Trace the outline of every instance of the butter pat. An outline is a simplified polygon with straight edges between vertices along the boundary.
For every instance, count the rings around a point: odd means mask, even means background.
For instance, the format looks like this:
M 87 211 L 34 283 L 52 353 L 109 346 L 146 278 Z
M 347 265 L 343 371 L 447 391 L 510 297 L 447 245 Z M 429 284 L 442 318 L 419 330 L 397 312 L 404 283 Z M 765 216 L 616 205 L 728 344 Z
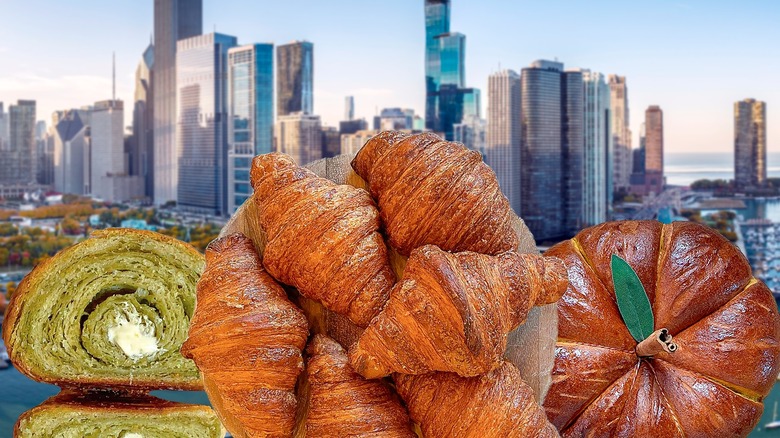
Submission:
M 108 328 L 108 340 L 117 346 L 130 358 L 134 360 L 138 360 L 144 357 L 153 355 L 159 351 L 154 325 L 146 316 L 138 313 L 134 307 L 128 305 L 124 309 L 124 313 L 116 318 L 116 325 Z M 125 437 L 136 438 L 141 436 L 133 433 Z
M 122 435 L 122 438 L 144 438 L 143 435 L 137 433 L 131 432 L 127 432 Z

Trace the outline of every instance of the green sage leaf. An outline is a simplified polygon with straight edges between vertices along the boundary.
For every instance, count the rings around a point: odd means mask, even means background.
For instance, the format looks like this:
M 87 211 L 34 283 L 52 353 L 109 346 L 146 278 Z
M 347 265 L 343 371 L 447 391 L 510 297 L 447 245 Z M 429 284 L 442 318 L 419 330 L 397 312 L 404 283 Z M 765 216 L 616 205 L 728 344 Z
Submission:
M 620 313 L 630 333 L 637 342 L 641 342 L 653 333 L 654 321 L 652 309 L 646 292 L 637 274 L 628 263 L 617 255 L 611 255 L 611 268 L 614 288 Z

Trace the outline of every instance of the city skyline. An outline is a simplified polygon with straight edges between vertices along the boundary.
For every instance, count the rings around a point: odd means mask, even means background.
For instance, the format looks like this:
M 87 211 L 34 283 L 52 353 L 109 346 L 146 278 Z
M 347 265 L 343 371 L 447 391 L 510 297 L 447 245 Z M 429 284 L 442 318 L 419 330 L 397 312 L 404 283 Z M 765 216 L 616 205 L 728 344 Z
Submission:
M 454 0 L 451 16 L 451 28 L 468 36 L 468 55 L 466 59 L 467 85 L 487 91 L 487 76 L 501 68 L 521 69 L 535 59 L 562 59 L 569 65 L 628 77 L 631 89 L 630 110 L 640 115 L 648 105 L 659 104 L 665 111 L 665 141 L 669 151 L 728 152 L 733 146 L 732 102 L 750 97 L 767 102 L 768 144 L 770 152 L 780 121 L 772 110 L 773 102 L 780 102 L 779 78 L 772 73 L 780 67 L 780 49 L 770 43 L 780 36 L 772 24 L 780 14 L 780 7 L 769 3 L 742 5 L 666 2 L 645 6 L 603 2 L 595 13 L 590 5 L 568 4 L 564 15 L 560 5 L 491 3 L 488 7 Z M 382 22 L 394 22 L 394 33 L 375 32 L 373 20 L 354 20 L 376 14 L 376 5 L 345 1 L 327 5 L 292 2 L 274 5 L 257 5 L 231 1 L 217 3 L 206 0 L 203 6 L 204 32 L 215 30 L 238 36 L 240 44 L 263 42 L 281 44 L 303 39 L 314 42 L 316 51 L 314 114 L 322 115 L 323 123 L 335 127 L 342 116 L 344 96 L 355 95 L 356 117 L 370 118 L 383 107 L 409 107 L 421 115 L 425 113 L 424 52 L 424 15 L 419 1 L 404 3 L 382 14 Z M 119 2 L 109 7 L 87 7 L 84 14 L 66 23 L 56 19 L 61 4 L 46 4 L 47 13 L 40 14 L 40 5 L 34 3 L 4 5 L 12 19 L 0 25 L 0 100 L 7 103 L 22 99 L 36 99 L 38 119 L 50 123 L 52 111 L 76 108 L 111 97 L 111 50 L 117 51 L 117 98 L 131 103 L 136 63 L 148 44 L 153 27 L 152 8 L 148 3 Z M 106 35 L 78 53 L 79 62 L 68 62 L 75 50 L 62 50 L 63 46 L 84 47 L 74 29 L 87 26 Z M 541 32 L 549 22 L 537 18 L 554 16 L 561 32 Z M 641 117 L 633 117 L 630 125 L 636 148 Z M 58 45 L 37 36 L 42 28 L 57 36 Z M 501 25 L 513 30 L 512 38 L 493 30 Z M 653 34 L 651 23 L 663 19 L 664 29 Z M 749 25 L 750 34 L 726 30 Z M 483 98 L 481 114 L 486 114 L 487 101 Z M 362 54 L 373 62 L 358 61 Z M 576 37 L 588 31 L 588 38 Z

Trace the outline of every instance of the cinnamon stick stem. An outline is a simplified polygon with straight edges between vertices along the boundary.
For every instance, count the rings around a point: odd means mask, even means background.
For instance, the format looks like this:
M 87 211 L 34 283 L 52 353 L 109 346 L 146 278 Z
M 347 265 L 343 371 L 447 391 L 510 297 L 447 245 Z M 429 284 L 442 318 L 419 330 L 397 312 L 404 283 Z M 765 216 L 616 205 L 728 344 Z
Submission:
M 657 330 L 637 345 L 636 350 L 636 354 L 640 357 L 651 357 L 663 351 L 668 353 L 672 353 L 676 351 L 678 347 L 672 340 L 672 336 L 665 327 L 661 329 Z

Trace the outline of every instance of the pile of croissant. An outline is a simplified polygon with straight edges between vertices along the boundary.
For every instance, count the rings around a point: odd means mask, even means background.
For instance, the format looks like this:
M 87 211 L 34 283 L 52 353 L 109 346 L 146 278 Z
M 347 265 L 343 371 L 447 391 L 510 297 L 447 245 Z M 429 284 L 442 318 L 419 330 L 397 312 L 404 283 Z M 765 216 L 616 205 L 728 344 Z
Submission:
M 367 182 L 369 190 L 335 183 L 297 165 L 288 155 L 273 153 L 254 157 L 251 173 L 255 217 L 251 218 L 263 233 L 261 249 L 255 243 L 258 237 L 233 234 L 217 239 L 206 250 L 206 268 L 197 286 L 197 306 L 182 353 L 198 365 L 210 400 L 233 437 L 298 436 L 466 437 L 559 436 L 515 366 L 503 359 L 508 333 L 523 323 L 532 307 L 556 302 L 568 287 L 566 267 L 559 259 L 515 252 L 519 239 L 512 226 L 513 215 L 493 173 L 478 153 L 429 133 L 412 135 L 388 131 L 371 138 L 352 161 L 352 169 Z M 356 340 L 345 346 L 324 334 L 304 302 L 317 302 L 330 312 L 344 316 L 357 330 Z M 406 261 L 399 279 L 390 262 L 394 256 Z

